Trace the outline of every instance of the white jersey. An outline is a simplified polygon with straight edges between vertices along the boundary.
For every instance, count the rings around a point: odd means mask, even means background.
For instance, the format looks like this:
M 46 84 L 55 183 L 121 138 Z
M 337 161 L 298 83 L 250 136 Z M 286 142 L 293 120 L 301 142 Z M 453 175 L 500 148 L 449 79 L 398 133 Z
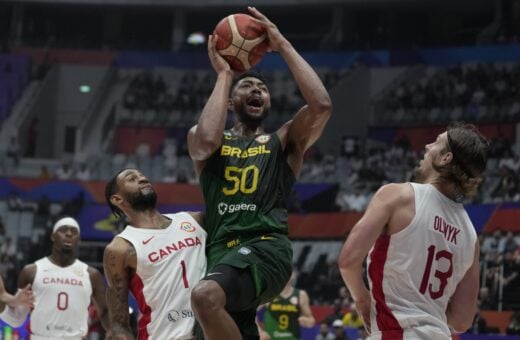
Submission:
M 30 325 L 31 339 L 80 339 L 87 334 L 88 326 L 88 308 L 91 302 L 92 288 L 87 264 L 77 260 L 71 265 L 66 267 L 57 266 L 46 257 L 35 262 L 36 266 L 36 272 L 32 287 L 34 295 L 35 306 L 30 316 Z
M 205 275 L 206 267 L 205 247 L 206 241 L 206 232 L 189 213 L 181 213 L 164 215 L 172 220 L 169 226 L 164 229 L 145 229 L 128 226 L 117 236 L 129 241 L 136 250 L 137 266 L 135 275 L 131 278 L 130 289 L 138 303 L 141 314 L 138 323 L 138 339 L 191 339 L 195 318 L 190 301 L 191 291 L 194 286 Z
M 477 237 L 474 227 L 462 205 L 451 200 L 439 192 L 433 185 L 410 183 L 414 191 L 415 199 L 415 216 L 406 228 L 395 234 L 380 236 L 368 256 L 368 274 L 372 295 L 371 318 L 372 339 L 451 339 L 446 317 L 447 305 L 457 286 L 473 262 Z

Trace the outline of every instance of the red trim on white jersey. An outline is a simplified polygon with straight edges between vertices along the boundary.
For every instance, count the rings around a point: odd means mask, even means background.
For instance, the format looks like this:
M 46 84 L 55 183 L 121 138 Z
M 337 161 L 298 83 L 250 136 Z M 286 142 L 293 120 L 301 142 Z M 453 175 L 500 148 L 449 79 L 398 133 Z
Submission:
M 149 336 L 147 327 L 151 322 L 151 307 L 147 303 L 143 291 L 144 285 L 138 274 L 134 274 L 131 280 L 130 285 L 130 289 L 136 300 L 138 304 L 140 311 L 142 315 L 138 323 L 138 340 L 148 340 Z
M 403 330 L 395 317 L 386 303 L 385 296 L 383 289 L 384 266 L 387 258 L 387 255 L 390 242 L 390 235 L 383 235 L 378 238 L 375 244 L 372 252 L 370 256 L 371 262 L 368 271 L 369 276 L 372 281 L 372 294 L 375 302 L 377 326 L 382 333 L 382 340 L 398 340 L 403 339 Z

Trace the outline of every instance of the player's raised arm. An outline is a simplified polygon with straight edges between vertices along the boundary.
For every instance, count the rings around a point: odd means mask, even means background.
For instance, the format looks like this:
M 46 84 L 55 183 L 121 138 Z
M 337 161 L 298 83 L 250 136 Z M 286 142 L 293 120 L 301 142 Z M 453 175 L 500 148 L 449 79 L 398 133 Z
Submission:
M 300 290 L 299 293 L 301 313 L 298 319 L 300 326 L 309 328 L 314 326 L 315 322 L 315 319 L 312 313 L 309 296 L 305 290 Z
M 217 74 L 217 79 L 214 88 L 203 109 L 197 125 L 192 128 L 188 134 L 188 148 L 191 158 L 195 161 L 203 161 L 207 159 L 220 147 L 222 135 L 225 125 L 228 109 L 228 102 L 230 89 L 233 79 L 233 73 L 228 63 L 217 51 L 215 46 L 218 38 L 216 35 L 210 35 L 208 39 L 208 54 L 212 65 Z
M 108 312 L 106 300 L 106 290 L 104 281 L 102 276 L 100 272 L 96 269 L 92 267 L 89 267 L 88 270 L 90 277 L 91 285 L 93 289 L 92 296 L 100 321 L 105 331 L 110 332 L 110 325 Z
M 134 338 L 130 325 L 128 300 L 130 273 L 131 268 L 127 263 L 132 254 L 135 259 L 135 252 L 132 246 L 124 240 L 116 237 L 105 249 L 103 259 L 103 264 L 105 273 L 108 283 L 108 287 L 106 291 L 106 299 L 109 312 L 112 338 L 118 340 L 128 340 Z
M 295 49 L 292 45 L 280 32 L 275 24 L 254 7 L 248 7 L 251 13 L 266 30 L 268 35 L 270 50 L 279 52 L 287 64 L 306 103 L 306 105 L 300 109 L 291 122 L 289 122 L 287 143 L 290 143 L 302 153 L 316 141 L 322 133 L 324 127 L 332 112 L 332 103 L 328 93 L 319 77 L 313 69 Z
M 391 220 L 396 208 L 400 205 L 405 205 L 411 198 L 407 190 L 408 184 L 387 184 L 379 189 L 374 195 L 363 216 L 356 224 L 351 231 L 342 249 L 338 259 L 339 268 L 344 281 L 352 295 L 356 304 L 356 308 L 363 319 L 367 330 L 370 331 L 370 305 L 371 299 L 370 294 L 363 280 L 363 263 L 369 251 Z

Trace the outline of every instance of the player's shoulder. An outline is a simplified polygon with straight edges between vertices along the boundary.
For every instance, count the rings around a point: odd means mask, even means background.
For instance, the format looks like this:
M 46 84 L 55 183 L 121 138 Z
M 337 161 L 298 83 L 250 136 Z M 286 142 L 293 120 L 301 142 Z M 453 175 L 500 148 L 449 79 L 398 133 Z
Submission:
M 102 278 L 102 275 L 100 271 L 96 268 L 92 266 L 88 265 L 87 264 L 87 269 L 86 267 L 87 273 L 88 273 L 91 280 L 91 281 L 97 279 Z
M 413 202 L 414 198 L 414 192 L 412 186 L 408 183 L 389 183 L 382 186 L 378 189 L 374 195 L 372 200 L 377 200 L 382 202 L 386 205 L 391 206 L 402 206 L 409 203 Z
M 172 214 L 165 214 L 164 216 L 168 217 L 169 218 L 173 220 L 171 221 L 183 222 L 187 222 L 184 220 L 194 220 L 199 226 L 203 227 L 204 219 L 205 215 L 203 212 L 197 211 L 182 211 L 184 212 L 180 212 Z
M 25 265 L 20 272 L 18 278 L 19 286 L 23 287 L 30 282 L 32 285 L 36 276 L 37 268 L 36 262 Z
M 307 292 L 303 289 L 297 289 L 297 294 L 299 295 L 300 299 L 304 298 L 304 299 L 309 297 Z
M 196 124 L 190 128 L 188 132 L 189 135 L 193 135 L 195 132 L 196 134 L 196 132 L 198 125 L 199 124 Z
M 35 273 L 37 269 L 37 265 L 36 262 L 35 262 L 28 264 L 23 267 L 20 273 Z
M 117 236 L 112 239 L 112 241 L 105 247 L 104 252 L 104 256 L 108 255 L 109 254 L 115 256 L 122 255 L 126 254 L 128 247 L 132 243 L 121 237 Z

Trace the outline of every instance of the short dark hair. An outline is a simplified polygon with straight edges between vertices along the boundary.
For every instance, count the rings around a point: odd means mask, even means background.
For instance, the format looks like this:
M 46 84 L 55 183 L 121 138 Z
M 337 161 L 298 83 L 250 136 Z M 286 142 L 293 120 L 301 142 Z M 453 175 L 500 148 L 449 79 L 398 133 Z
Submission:
M 451 152 L 453 156 L 452 161 L 448 166 L 437 169 L 443 178 L 454 182 L 460 188 L 463 195 L 471 197 L 475 195 L 479 184 L 482 180 L 482 176 L 485 170 L 488 156 L 489 142 L 478 130 L 476 126 L 472 124 L 467 124 L 460 122 L 456 122 L 449 125 L 447 129 L 447 142 L 446 151 Z
M 111 211 L 115 216 L 120 218 L 125 216 L 124 212 L 110 201 L 111 196 L 117 192 L 119 188 L 118 189 L 117 179 L 120 174 L 127 169 L 124 169 L 120 171 L 111 179 L 110 179 L 105 188 L 105 199 L 111 210 Z
M 245 78 L 251 77 L 254 78 L 261 80 L 263 83 L 267 85 L 267 81 L 265 77 L 262 74 L 255 70 L 250 70 L 246 72 L 238 75 L 233 81 L 231 88 L 232 93 L 239 81 Z

